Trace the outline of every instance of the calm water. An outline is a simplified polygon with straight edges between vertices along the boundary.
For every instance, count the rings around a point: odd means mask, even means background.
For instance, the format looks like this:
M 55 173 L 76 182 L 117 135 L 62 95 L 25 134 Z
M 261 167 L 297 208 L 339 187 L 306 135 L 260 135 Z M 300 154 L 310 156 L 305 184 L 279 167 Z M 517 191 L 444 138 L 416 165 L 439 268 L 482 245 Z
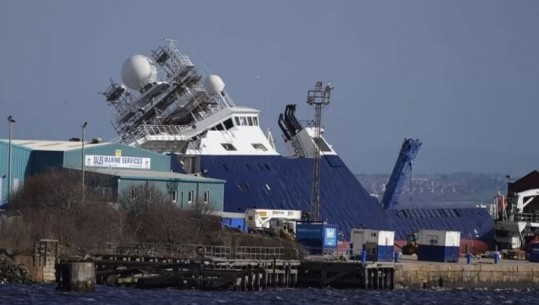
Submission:
M 165 304 L 198 304 L 202 305 L 217 304 L 251 305 L 256 304 L 288 305 L 297 304 L 330 304 L 334 305 L 347 304 L 419 304 L 423 305 L 428 304 L 494 304 L 539 304 L 539 290 L 503 290 L 495 289 L 459 290 L 402 290 L 378 292 L 374 291 L 351 290 L 315 289 L 285 289 L 269 290 L 261 292 L 235 292 L 229 291 L 207 292 L 166 289 L 150 290 L 139 290 L 131 288 L 97 287 L 96 292 L 84 294 L 80 293 L 71 293 L 56 291 L 54 286 L 38 285 L 10 285 L 0 285 L 0 304 L 119 304 L 148 304 L 152 305 Z

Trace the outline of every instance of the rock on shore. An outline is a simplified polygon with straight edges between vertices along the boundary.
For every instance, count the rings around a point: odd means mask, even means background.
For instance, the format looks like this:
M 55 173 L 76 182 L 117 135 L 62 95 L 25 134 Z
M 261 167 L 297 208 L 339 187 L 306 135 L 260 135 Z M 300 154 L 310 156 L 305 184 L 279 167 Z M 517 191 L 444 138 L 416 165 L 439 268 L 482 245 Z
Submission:
M 0 253 L 0 284 L 13 283 L 36 283 L 24 268 L 20 267 L 8 256 L 6 254 Z

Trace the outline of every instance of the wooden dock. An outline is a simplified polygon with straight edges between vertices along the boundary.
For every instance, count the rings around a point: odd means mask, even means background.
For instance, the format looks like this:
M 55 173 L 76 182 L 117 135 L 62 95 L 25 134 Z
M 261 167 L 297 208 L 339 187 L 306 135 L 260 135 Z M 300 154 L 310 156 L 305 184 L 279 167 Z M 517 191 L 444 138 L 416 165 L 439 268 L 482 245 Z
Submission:
M 298 280 L 298 268 L 300 261 L 295 259 L 297 254 L 284 248 L 256 247 L 236 247 L 232 249 L 223 247 L 192 245 L 179 248 L 163 247 L 143 247 L 139 245 L 135 247 L 121 247 L 107 253 L 93 255 L 96 268 L 96 279 L 98 284 L 104 284 L 124 286 L 132 286 L 140 288 L 156 288 L 173 287 L 181 289 L 219 290 L 223 289 L 242 290 L 260 290 L 269 287 L 295 287 Z

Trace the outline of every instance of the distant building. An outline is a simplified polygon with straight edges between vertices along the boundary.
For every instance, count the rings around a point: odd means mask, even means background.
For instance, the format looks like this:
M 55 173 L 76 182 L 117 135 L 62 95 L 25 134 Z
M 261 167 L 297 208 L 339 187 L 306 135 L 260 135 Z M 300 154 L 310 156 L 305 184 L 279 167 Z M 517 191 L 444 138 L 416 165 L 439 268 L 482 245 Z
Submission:
M 46 172 L 52 169 L 60 169 L 82 171 L 82 159 L 85 165 L 86 188 L 92 188 L 92 178 L 106 176 L 108 183 L 99 187 L 103 194 L 111 198 L 117 199 L 119 195 L 138 185 L 146 185 L 151 184 L 169 196 L 170 200 L 182 208 L 187 209 L 196 203 L 207 203 L 212 205 L 212 209 L 216 211 L 223 211 L 224 189 L 224 180 L 206 178 L 192 175 L 181 174 L 170 172 L 171 160 L 170 156 L 157 153 L 121 144 L 95 141 L 84 143 L 84 156 L 82 152 L 82 142 L 77 141 L 12 140 L 11 165 L 11 186 L 12 192 L 20 188 L 28 177 Z M 6 201 L 8 192 L 8 156 L 9 146 L 7 140 L 0 140 L 0 201 Z

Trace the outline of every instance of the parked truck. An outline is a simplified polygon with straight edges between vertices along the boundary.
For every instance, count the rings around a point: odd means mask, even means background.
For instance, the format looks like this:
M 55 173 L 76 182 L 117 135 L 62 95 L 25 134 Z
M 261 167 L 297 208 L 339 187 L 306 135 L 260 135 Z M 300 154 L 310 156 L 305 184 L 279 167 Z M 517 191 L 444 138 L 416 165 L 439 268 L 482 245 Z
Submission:
M 246 224 L 249 233 L 255 233 L 274 236 L 283 235 L 287 238 L 292 238 L 295 236 L 296 228 L 296 221 L 302 220 L 302 210 L 287 210 L 265 209 L 247 209 L 245 213 Z

